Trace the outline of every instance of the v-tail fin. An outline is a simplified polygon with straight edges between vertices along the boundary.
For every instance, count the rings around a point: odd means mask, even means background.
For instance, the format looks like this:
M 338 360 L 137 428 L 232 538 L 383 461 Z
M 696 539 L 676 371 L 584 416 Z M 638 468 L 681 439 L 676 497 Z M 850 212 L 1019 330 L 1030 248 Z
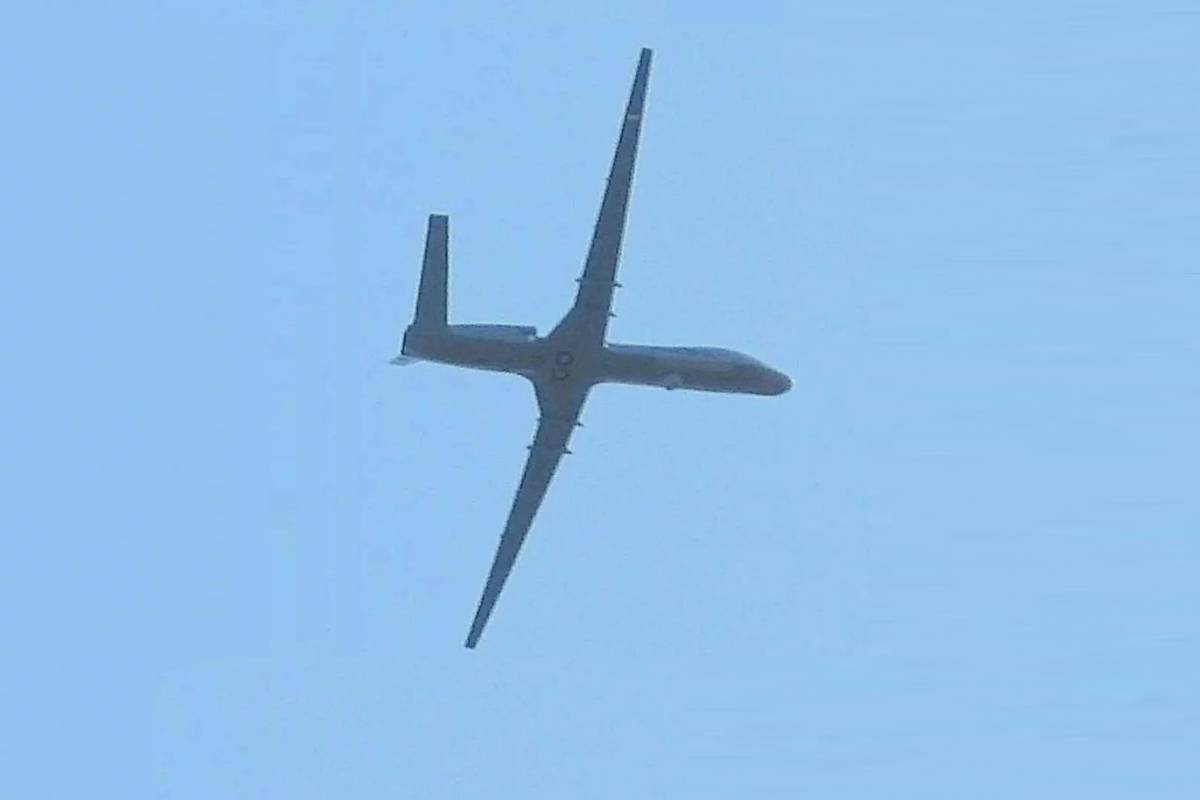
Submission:
M 447 326 L 448 253 L 448 216 L 435 214 L 429 216 L 423 261 L 413 326 L 423 328 Z

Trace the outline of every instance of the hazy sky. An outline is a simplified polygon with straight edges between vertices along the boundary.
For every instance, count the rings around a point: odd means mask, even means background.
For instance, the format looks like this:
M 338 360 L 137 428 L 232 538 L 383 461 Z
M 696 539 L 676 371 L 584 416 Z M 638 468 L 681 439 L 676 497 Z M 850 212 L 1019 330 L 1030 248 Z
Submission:
M 1200 796 L 1200 420 L 1200 57 L 1200 9 L 1190 0 L 983 2 L 860 0 L 847 3 L 398 3 L 39 4 L 5 22 L 5 281 L 4 548 L 0 556 L 0 796 L 17 798 L 991 798 L 1192 798 Z M 656 53 L 611 337 L 622 342 L 726 346 L 748 352 L 793 375 L 794 391 L 768 399 L 608 387 L 597 390 L 478 651 L 461 647 L 534 429 L 533 393 L 521 379 L 427 365 L 387 366 L 410 315 L 427 213 L 451 215 L 451 320 L 553 325 L 573 295 L 640 46 Z

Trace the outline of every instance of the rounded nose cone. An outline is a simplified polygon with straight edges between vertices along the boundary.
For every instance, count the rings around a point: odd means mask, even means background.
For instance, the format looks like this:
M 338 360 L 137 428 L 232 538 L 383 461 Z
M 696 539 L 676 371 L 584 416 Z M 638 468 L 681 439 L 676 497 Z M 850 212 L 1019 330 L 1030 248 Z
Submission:
M 771 370 L 768 380 L 769 390 L 771 394 L 779 395 L 788 391 L 792 388 L 793 384 L 790 378 L 782 372 Z

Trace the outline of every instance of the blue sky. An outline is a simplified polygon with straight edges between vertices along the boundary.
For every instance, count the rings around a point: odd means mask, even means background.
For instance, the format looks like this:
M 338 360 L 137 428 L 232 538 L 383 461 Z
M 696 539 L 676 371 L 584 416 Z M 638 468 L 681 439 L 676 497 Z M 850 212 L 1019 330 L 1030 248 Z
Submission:
M 0 616 L 8 645 L 0 676 L 0 795 L 25 798 L 898 797 L 1193 798 L 1200 792 L 1199 458 L 1200 246 L 1200 16 L 1191 2 L 863 2 L 833 4 L 537 3 L 265 3 L 49 5 L 14 14 L 5 35 L 9 252 L 3 330 L 8 367 Z M 531 393 L 522 380 L 434 366 L 387 367 L 411 310 L 427 213 L 451 214 L 452 319 L 553 325 L 570 299 L 590 234 L 639 47 L 657 51 L 611 337 L 623 342 L 730 346 L 791 373 L 797 388 L 777 399 L 598 388 L 478 652 L 461 647 L 536 419 Z

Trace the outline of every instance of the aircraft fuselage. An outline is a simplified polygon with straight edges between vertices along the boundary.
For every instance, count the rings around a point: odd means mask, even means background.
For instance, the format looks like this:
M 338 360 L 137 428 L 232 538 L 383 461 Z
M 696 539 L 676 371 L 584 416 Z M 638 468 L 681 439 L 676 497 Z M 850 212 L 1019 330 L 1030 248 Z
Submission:
M 727 393 L 775 395 L 788 391 L 792 385 L 789 377 L 744 354 L 729 349 L 702 347 L 671 347 L 607 343 L 598 350 L 579 349 L 550 337 L 538 337 L 533 327 L 502 325 L 449 325 L 428 330 L 414 325 L 406 331 L 402 352 L 404 356 L 463 367 L 522 375 L 537 383 L 546 380 L 557 383 L 580 382 L 587 384 L 612 383 Z

